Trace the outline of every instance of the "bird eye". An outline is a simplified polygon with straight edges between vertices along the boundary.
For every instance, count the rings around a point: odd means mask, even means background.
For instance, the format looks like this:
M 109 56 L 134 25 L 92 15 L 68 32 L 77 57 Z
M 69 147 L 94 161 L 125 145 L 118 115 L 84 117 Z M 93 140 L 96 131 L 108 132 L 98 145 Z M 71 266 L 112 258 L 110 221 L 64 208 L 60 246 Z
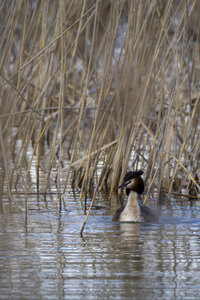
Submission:
M 126 186 L 129 186 L 132 182 L 132 180 L 130 180 L 126 182 Z

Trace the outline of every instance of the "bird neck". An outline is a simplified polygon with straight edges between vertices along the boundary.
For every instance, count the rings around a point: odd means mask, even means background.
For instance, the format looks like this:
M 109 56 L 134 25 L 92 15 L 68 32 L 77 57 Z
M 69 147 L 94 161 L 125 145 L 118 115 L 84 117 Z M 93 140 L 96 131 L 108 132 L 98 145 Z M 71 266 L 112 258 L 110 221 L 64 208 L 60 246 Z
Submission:
M 119 222 L 140 222 L 141 220 L 141 210 L 138 201 L 138 194 L 134 191 L 130 190 L 130 193 L 129 193 L 127 202 L 125 207 L 120 216 Z
M 138 204 L 138 198 L 139 198 L 137 193 L 134 191 L 130 190 L 128 197 L 127 204 L 127 205 L 131 205 L 136 204 L 134 205 Z

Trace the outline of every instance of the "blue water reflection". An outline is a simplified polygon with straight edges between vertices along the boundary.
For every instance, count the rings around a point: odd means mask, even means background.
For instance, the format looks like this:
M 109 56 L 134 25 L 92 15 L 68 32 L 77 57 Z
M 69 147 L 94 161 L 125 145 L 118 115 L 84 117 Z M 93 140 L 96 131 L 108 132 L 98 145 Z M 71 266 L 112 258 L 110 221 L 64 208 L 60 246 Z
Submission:
M 159 299 L 198 299 L 200 291 L 200 282 L 199 278 L 200 260 L 199 252 L 200 246 L 200 210 L 197 203 L 192 207 L 179 207 L 167 209 L 162 206 L 161 211 L 160 224 L 121 224 L 113 223 L 108 208 L 97 211 L 93 210 L 87 224 L 84 236 L 80 237 L 79 232 L 85 217 L 81 208 L 77 210 L 77 204 L 72 197 L 65 212 L 59 213 L 53 206 L 48 208 L 42 207 L 38 209 L 33 205 L 28 213 L 28 221 L 26 226 L 23 211 L 10 213 L 6 210 L 2 211 L 0 222 L 0 250 L 1 272 L 0 299 Z

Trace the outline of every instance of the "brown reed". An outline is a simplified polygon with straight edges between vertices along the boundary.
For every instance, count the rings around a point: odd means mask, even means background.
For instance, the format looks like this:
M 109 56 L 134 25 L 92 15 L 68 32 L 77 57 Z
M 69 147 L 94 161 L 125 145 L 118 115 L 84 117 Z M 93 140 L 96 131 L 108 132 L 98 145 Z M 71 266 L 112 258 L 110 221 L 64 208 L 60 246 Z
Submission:
M 93 200 L 97 191 L 107 187 L 111 193 L 122 179 L 127 169 L 145 169 L 146 194 L 157 192 L 158 199 L 163 191 L 170 193 L 174 190 L 175 181 L 177 193 L 187 194 L 192 181 L 199 193 L 200 105 L 199 71 L 200 67 L 199 18 L 200 5 L 198 1 L 162 1 L 158 0 L 144 1 L 113 0 L 103 1 L 78 0 L 64 1 L 22 1 L 2 1 L 0 12 L 1 31 L 0 48 L 1 57 L 0 66 L 0 160 L 3 173 L 1 187 L 1 195 L 6 192 L 12 199 L 12 192 L 22 183 L 28 194 L 31 168 L 36 165 L 36 178 L 38 194 L 42 188 L 45 193 L 51 190 L 51 178 L 56 176 L 60 210 L 64 204 L 64 192 L 73 177 L 73 184 L 81 186 L 81 197 L 95 185 Z M 40 171 L 45 161 L 46 186 L 40 186 Z

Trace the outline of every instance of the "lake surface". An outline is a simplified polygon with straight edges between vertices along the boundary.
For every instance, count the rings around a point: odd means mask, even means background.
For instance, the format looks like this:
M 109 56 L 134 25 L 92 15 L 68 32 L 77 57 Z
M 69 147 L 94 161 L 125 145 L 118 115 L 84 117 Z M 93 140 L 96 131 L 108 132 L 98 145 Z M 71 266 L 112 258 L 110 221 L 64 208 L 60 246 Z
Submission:
M 60 213 L 56 208 L 56 195 L 47 196 L 45 203 L 43 196 L 28 195 L 28 216 L 26 225 L 24 209 L 24 195 L 16 195 L 11 204 L 5 195 L 1 202 L 0 237 L 0 299 L 152 299 L 199 299 L 200 291 L 200 211 L 199 202 L 195 201 L 191 207 L 190 201 L 170 201 L 167 208 L 166 204 L 159 207 L 158 212 L 160 219 L 159 224 L 120 224 L 111 222 L 113 210 L 109 206 L 109 202 L 105 198 L 100 202 L 101 195 L 97 201 L 103 206 L 92 210 L 82 238 L 79 234 L 85 217 L 83 205 L 75 195 L 69 192 L 65 196 L 66 209 Z

